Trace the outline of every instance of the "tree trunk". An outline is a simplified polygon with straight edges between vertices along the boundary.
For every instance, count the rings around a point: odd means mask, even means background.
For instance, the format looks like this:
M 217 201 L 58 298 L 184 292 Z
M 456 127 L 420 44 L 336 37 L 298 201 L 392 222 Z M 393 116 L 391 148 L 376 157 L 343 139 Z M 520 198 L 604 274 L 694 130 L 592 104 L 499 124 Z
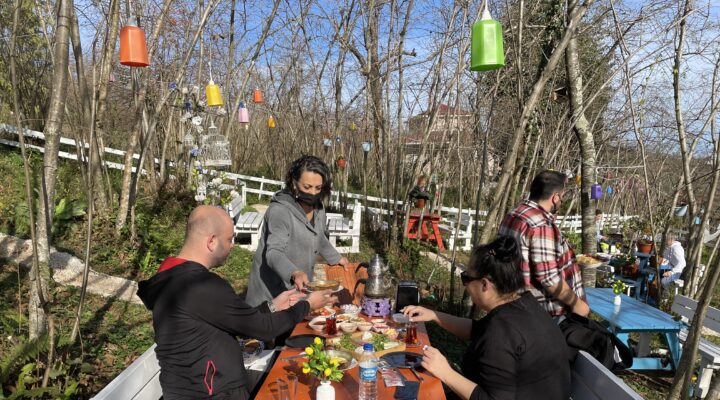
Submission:
M 573 36 L 568 43 L 565 56 L 567 80 L 571 113 L 570 120 L 579 143 L 581 152 L 581 174 L 582 180 L 580 198 L 582 221 L 582 253 L 589 254 L 596 252 L 596 236 L 595 217 L 590 194 L 592 184 L 596 182 L 596 155 L 593 135 L 584 111 L 583 94 L 583 83 L 577 48 L 577 39 Z M 578 4 L 578 0 L 571 0 L 569 4 L 568 16 Z
M 481 237 L 481 242 L 486 242 L 496 233 L 496 226 L 493 222 L 497 217 L 499 210 L 498 206 L 503 198 L 503 191 L 507 186 L 515 166 L 515 161 L 529 117 L 532 115 L 548 81 L 561 58 L 574 31 L 580 20 L 594 0 L 586 0 L 583 4 L 574 9 L 570 17 L 562 38 L 548 60 L 546 66 L 539 75 L 525 104 L 518 125 L 515 129 L 509 151 L 506 157 L 507 162 L 503 166 L 501 174 L 488 209 L 488 213 Z

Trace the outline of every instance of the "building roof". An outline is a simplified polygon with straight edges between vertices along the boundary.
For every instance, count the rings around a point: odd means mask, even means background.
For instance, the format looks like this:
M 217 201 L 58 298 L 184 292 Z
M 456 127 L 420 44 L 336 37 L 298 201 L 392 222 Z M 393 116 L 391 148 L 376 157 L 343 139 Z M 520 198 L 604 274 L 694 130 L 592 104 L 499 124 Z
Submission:
M 445 104 L 439 104 L 437 115 L 471 115 L 472 113 L 468 111 L 457 108 L 451 107 Z M 428 110 L 418 115 L 419 116 L 425 116 L 430 115 L 431 110 Z

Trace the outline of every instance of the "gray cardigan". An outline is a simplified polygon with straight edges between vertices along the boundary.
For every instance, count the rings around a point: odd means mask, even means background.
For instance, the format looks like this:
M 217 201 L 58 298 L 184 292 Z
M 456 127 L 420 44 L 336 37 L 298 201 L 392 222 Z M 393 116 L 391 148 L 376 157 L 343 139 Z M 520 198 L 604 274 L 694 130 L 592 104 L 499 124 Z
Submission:
M 272 299 L 284 291 L 292 287 L 290 281 L 292 273 L 298 270 L 304 271 L 312 281 L 313 269 L 318 255 L 322 256 L 328 264 L 337 264 L 342 257 L 328 240 L 326 233 L 326 215 L 322 205 L 316 207 L 313 218 L 314 224 L 307 220 L 306 214 L 287 189 L 275 193 L 265 214 L 259 245 L 254 257 L 246 298 L 246 302 L 252 306 L 257 306 Z

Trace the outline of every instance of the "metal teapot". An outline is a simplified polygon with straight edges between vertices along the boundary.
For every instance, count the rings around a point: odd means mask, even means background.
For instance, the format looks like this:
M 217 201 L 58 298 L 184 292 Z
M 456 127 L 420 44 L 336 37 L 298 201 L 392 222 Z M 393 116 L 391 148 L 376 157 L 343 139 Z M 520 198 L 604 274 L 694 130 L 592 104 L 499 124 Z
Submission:
M 360 263 L 356 269 L 356 273 L 362 268 L 367 268 L 368 279 L 358 279 L 353 293 L 356 293 L 359 284 L 365 284 L 364 295 L 368 297 L 379 298 L 387 297 L 387 291 L 392 285 L 392 281 L 384 277 L 389 268 L 377 253 L 369 263 Z

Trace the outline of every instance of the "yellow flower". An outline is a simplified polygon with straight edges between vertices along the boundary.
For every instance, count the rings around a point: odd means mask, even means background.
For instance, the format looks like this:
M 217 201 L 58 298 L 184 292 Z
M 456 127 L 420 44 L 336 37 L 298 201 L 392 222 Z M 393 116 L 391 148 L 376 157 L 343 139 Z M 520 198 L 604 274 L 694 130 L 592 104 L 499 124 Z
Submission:
M 322 345 L 323 344 L 322 340 L 318 337 L 315 337 L 314 340 L 314 344 L 318 345 Z
M 339 360 L 337 358 L 333 358 L 330 360 L 330 364 L 331 364 L 337 367 L 338 365 L 339 367 Z
M 308 374 L 309 373 L 311 369 L 308 367 L 304 367 L 303 369 L 302 367 L 302 371 L 304 374 Z
M 324 374 L 326 377 L 331 375 L 332 371 L 331 368 L 326 368 L 324 372 Z
M 312 355 L 314 351 L 312 347 L 306 347 L 305 349 L 305 353 L 309 356 L 311 356 Z

